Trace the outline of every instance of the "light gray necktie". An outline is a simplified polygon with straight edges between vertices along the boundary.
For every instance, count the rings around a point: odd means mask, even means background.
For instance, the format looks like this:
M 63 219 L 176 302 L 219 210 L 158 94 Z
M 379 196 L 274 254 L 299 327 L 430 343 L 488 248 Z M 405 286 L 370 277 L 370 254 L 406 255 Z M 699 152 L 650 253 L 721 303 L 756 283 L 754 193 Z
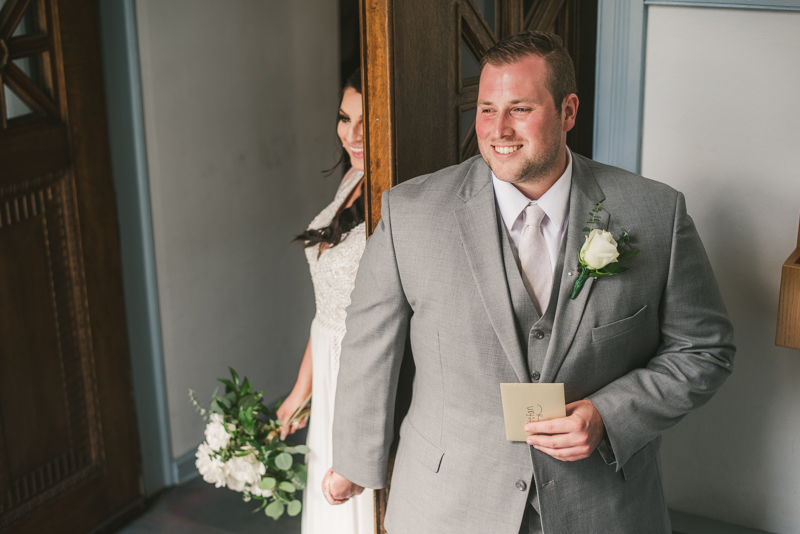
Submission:
M 545 214 L 538 204 L 532 204 L 525 208 L 526 217 L 519 244 L 519 259 L 524 281 L 527 289 L 540 314 L 544 314 L 548 306 L 552 287 L 552 271 L 549 251 L 541 229 L 541 223 Z

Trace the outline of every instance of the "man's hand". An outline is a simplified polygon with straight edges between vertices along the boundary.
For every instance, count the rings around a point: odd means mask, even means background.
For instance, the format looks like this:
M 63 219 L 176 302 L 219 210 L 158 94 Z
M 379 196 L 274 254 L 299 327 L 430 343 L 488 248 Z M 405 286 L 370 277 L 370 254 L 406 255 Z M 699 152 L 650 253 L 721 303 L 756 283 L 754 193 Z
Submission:
M 329 469 L 322 482 L 322 488 L 323 494 L 328 502 L 332 505 L 336 505 L 341 504 L 363 492 L 364 488 L 351 482 L 340 475 Z
M 525 431 L 534 434 L 527 438 L 527 443 L 556 459 L 563 461 L 576 461 L 589 457 L 599 445 L 605 434 L 605 427 L 601 416 L 591 401 L 581 400 L 566 405 L 566 417 L 552 420 L 525 424 Z

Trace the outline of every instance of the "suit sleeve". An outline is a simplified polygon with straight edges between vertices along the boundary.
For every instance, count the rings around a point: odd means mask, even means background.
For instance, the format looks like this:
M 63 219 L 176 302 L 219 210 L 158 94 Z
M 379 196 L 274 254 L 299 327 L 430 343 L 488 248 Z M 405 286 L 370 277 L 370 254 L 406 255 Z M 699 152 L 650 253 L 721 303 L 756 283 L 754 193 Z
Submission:
M 645 368 L 637 369 L 612 382 L 589 397 L 603 418 L 618 470 L 638 451 L 693 410 L 706 403 L 732 372 L 734 355 L 733 330 L 707 256 L 692 220 L 686 212 L 684 196 L 679 193 L 677 197 L 673 227 L 669 269 L 659 308 L 660 340 L 657 352 Z
M 398 380 L 412 311 L 403 291 L 395 257 L 391 226 L 390 191 L 386 191 L 382 198 L 382 217 L 375 231 L 369 239 L 360 263 L 350 305 L 347 309 L 346 334 L 343 341 L 335 402 L 333 429 L 333 470 L 352 482 L 368 488 L 382 488 L 386 483 L 389 450 L 393 439 L 393 419 Z

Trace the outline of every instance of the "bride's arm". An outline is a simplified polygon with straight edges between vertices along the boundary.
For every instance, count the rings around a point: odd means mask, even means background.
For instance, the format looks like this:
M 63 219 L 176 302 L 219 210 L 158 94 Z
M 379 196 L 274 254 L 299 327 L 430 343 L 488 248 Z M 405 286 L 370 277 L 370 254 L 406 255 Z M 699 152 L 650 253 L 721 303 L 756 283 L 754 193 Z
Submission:
M 312 392 L 312 362 L 311 339 L 310 336 L 298 374 L 296 382 L 291 392 L 280 406 L 277 412 L 278 418 L 284 421 L 288 420 Z M 307 417 L 299 422 L 292 424 L 290 428 L 285 425 L 281 428 L 281 440 L 284 440 L 288 434 L 292 434 L 301 428 L 305 428 L 307 421 Z

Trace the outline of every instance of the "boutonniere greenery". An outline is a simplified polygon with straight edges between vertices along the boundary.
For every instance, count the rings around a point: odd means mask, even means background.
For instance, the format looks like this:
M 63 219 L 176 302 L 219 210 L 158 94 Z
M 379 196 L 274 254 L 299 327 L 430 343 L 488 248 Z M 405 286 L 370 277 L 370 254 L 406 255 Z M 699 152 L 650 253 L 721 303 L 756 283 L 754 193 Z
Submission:
M 591 277 L 597 278 L 611 276 L 625 272 L 629 268 L 618 264 L 619 261 L 634 256 L 641 251 L 632 249 L 621 252 L 620 248 L 630 240 L 630 231 L 623 227 L 619 236 L 616 240 L 610 232 L 600 229 L 595 229 L 594 225 L 599 221 L 597 214 L 603 210 L 602 203 L 598 203 L 590 213 L 591 217 L 583 231 L 589 233 L 585 237 L 585 241 L 578 254 L 578 278 L 575 283 L 570 298 L 575 299 L 580 292 L 587 279 Z

